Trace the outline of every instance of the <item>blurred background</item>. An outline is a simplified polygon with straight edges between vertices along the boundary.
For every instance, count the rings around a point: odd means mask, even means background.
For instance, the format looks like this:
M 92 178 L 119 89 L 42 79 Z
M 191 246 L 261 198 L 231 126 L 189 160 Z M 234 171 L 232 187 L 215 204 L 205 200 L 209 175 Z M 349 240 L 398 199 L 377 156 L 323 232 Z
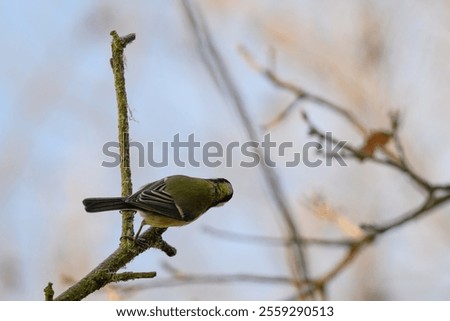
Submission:
M 122 35 L 134 32 L 138 38 L 125 50 L 127 90 L 134 121 L 130 122 L 130 139 L 138 143 L 154 142 L 158 160 L 162 141 L 172 141 L 175 133 L 185 140 L 192 132 L 200 142 L 216 141 L 224 145 L 249 140 L 234 105 L 222 95 L 201 58 L 197 39 L 181 1 L 79 1 L 62 3 L 51 1 L 0 1 L 1 52 L 0 67 L 0 178 L 0 300 L 43 300 L 43 289 L 50 280 L 57 295 L 88 273 L 118 246 L 121 218 L 116 212 L 86 214 L 81 202 L 84 197 L 120 195 L 120 169 L 100 166 L 109 159 L 101 152 L 104 143 L 117 140 L 117 114 L 113 80 L 110 64 L 111 29 Z M 389 129 L 389 111 L 398 110 L 402 116 L 400 134 L 410 165 L 432 183 L 450 184 L 449 160 L 450 78 L 450 0 L 431 1 L 407 0 L 339 1 L 203 0 L 191 1 L 203 15 L 219 54 L 223 59 L 261 140 L 267 131 L 262 129 L 291 103 L 293 95 L 273 85 L 245 61 L 237 47 L 244 46 L 262 66 L 275 57 L 276 75 L 351 110 L 368 130 Z M 256 275 L 290 277 L 290 255 L 284 247 L 220 236 L 206 231 L 212 228 L 243 234 L 284 238 L 285 226 L 259 168 L 240 168 L 241 155 L 233 155 L 233 167 L 176 167 L 172 161 L 165 168 L 139 167 L 136 149 L 132 151 L 133 188 L 174 173 L 205 177 L 225 177 L 233 183 L 235 195 L 226 206 L 212 210 L 190 226 L 169 229 L 163 237 L 179 251 L 173 259 L 154 249 L 144 253 L 127 266 L 127 271 L 158 271 L 158 279 L 112 285 L 87 297 L 91 300 L 275 300 L 295 297 L 295 287 L 284 282 L 251 282 L 247 279 L 213 283 L 195 282 L 172 286 L 175 275 L 218 276 Z M 445 204 L 433 212 L 380 237 L 327 285 L 326 298 L 336 300 L 450 300 L 450 226 L 449 207 Z M 332 211 L 351 224 L 385 222 L 418 205 L 424 194 L 405 176 L 386 167 L 367 162 L 349 161 L 347 166 L 294 167 L 277 166 L 282 192 L 304 237 L 325 238 L 345 236 L 345 231 L 321 212 Z M 312 140 L 299 112 L 305 109 L 319 127 L 357 145 L 364 142 L 360 135 L 336 115 L 312 103 L 299 103 L 286 118 L 270 128 L 273 141 L 291 141 L 298 147 Z M 331 269 L 346 251 L 342 249 L 310 247 L 306 252 L 310 275 L 319 277 Z

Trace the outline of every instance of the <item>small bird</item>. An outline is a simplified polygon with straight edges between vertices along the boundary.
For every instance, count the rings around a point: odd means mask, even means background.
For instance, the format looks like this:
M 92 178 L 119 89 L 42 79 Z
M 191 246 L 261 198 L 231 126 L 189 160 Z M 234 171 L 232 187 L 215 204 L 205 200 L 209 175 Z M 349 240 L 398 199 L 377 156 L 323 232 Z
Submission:
M 150 225 L 154 227 L 161 227 L 182 226 L 190 223 L 194 221 L 212 207 L 221 206 L 232 198 L 233 194 L 233 189 L 231 183 L 224 178 L 210 179 L 197 178 L 181 175 L 173 175 L 151 183 L 147 184 L 135 193 L 128 197 L 111 197 L 89 198 L 84 199 L 83 203 L 87 212 L 98 212 L 114 210 L 138 210 L 143 218 L 141 226 L 136 235 L 136 239 L 144 225 Z

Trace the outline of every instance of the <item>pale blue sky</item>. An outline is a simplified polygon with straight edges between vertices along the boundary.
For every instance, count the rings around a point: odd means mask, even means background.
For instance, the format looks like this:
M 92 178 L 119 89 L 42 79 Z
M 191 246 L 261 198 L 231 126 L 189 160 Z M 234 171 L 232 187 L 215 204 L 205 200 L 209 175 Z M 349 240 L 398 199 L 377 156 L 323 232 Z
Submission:
M 119 170 L 101 167 L 103 144 L 117 137 L 115 97 L 110 66 L 110 31 L 114 29 L 122 35 L 135 31 L 137 38 L 126 50 L 128 99 L 137 122 L 130 122 L 133 141 L 169 141 L 178 132 L 183 138 L 192 133 L 202 142 L 217 141 L 223 144 L 246 139 L 239 117 L 216 88 L 199 57 L 197 45 L 181 6 L 177 1 L 152 0 L 128 2 L 118 1 L 0 1 L 0 111 L 1 183 L 0 191 L 0 300 L 42 300 L 42 288 L 50 281 L 54 282 L 57 294 L 68 287 L 61 278 L 79 279 L 116 248 L 120 231 L 120 216 L 113 213 L 85 214 L 81 202 L 84 197 L 120 194 Z M 450 49 L 448 1 L 436 1 L 431 5 L 415 1 L 370 1 L 374 6 L 367 11 L 361 1 L 248 1 L 244 2 L 199 0 L 213 35 L 255 124 L 262 126 L 291 101 L 291 95 L 276 89 L 247 65 L 237 51 L 237 45 L 244 44 L 261 62 L 265 62 L 269 45 L 277 49 L 277 69 L 283 77 L 350 108 L 372 129 L 387 125 L 386 113 L 395 107 L 405 113 L 404 136 L 407 151 L 418 170 L 435 182 L 450 182 L 447 147 L 450 142 L 448 131 L 450 66 L 447 59 Z M 246 273 L 289 275 L 286 254 L 282 249 L 226 241 L 202 232 L 205 225 L 244 233 L 276 236 L 282 234 L 282 225 L 257 169 L 229 168 L 177 168 L 173 165 L 162 169 L 133 167 L 134 189 L 148 182 L 175 173 L 207 177 L 226 177 L 233 183 L 236 192 L 232 202 L 211 212 L 193 225 L 168 231 L 165 238 L 178 249 L 178 255 L 170 259 L 155 251 L 147 252 L 129 265 L 128 271 L 156 270 L 162 277 L 167 276 L 161 262 L 167 262 L 186 272 L 227 274 Z M 445 207 L 438 213 L 383 239 L 358 262 L 330 285 L 331 299 L 361 299 L 381 297 L 387 299 L 448 299 L 450 257 L 447 253 L 449 217 Z M 320 221 L 304 208 L 305 200 L 318 192 L 356 223 L 389 219 L 416 204 L 419 194 L 404 177 L 371 165 L 353 164 L 349 167 L 278 169 L 291 208 L 298 213 L 307 235 L 326 237 L 340 235 L 332 224 Z M 294 293 L 290 287 L 245 284 L 194 286 L 146 291 L 122 299 L 285 299 Z M 383 40 L 383 60 L 375 71 L 356 63 L 364 38 L 374 34 Z M 296 111 L 271 133 L 277 141 L 293 140 L 300 145 L 308 141 L 306 130 Z M 301 104 L 301 108 L 309 108 L 317 123 L 342 137 L 362 142 L 345 124 L 308 104 Z M 311 252 L 312 270 L 318 274 L 327 269 L 339 253 Z M 360 28 L 373 18 L 375 28 L 365 35 Z M 94 294 L 90 299 L 108 299 L 103 292 Z

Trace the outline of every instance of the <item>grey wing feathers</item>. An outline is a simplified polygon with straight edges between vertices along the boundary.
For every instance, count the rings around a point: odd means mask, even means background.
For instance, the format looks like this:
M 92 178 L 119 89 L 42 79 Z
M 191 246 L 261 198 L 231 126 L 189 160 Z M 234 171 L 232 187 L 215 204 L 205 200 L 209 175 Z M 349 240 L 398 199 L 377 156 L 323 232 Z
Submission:
M 183 219 L 183 214 L 176 204 L 173 198 L 170 194 L 165 191 L 166 186 L 165 184 L 165 180 L 161 178 L 161 180 L 151 183 L 143 187 L 137 192 L 128 198 L 127 202 L 134 205 L 142 210 L 151 212 L 176 219 Z

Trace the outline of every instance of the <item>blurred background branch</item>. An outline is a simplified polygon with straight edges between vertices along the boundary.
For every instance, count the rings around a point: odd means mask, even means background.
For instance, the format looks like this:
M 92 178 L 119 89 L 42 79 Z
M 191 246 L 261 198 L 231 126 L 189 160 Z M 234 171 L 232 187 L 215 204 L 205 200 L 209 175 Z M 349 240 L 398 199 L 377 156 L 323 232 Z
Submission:
M 112 283 L 90 295 L 87 299 L 140 300 L 261 300 L 309 298 L 343 300 L 449 300 L 448 254 L 450 220 L 447 197 L 450 190 L 449 152 L 449 105 L 450 5 L 448 1 L 340 1 L 214 0 L 139 2 L 131 6 L 125 1 L 90 2 L 79 1 L 57 6 L 50 0 L 37 2 L 4 2 L 0 14 L 3 42 L 0 78 L 0 146 L 3 152 L 0 162 L 1 187 L 0 246 L 0 300 L 42 300 L 42 285 L 52 280 L 46 291 L 47 300 L 66 290 L 117 248 L 118 235 L 132 235 L 131 224 L 122 230 L 122 217 L 110 213 L 85 216 L 81 199 L 97 194 L 114 196 L 121 193 L 119 167 L 104 166 L 112 158 L 104 151 L 109 142 L 117 145 L 117 116 L 110 110 L 116 103 L 111 72 L 108 34 L 112 29 L 140 33 L 139 46 L 127 46 L 127 68 L 128 116 L 136 120 L 129 132 L 130 160 L 134 187 L 175 173 L 200 177 L 225 177 L 232 182 L 236 194 L 226 207 L 215 209 L 194 224 L 165 232 L 164 239 L 177 246 L 178 254 L 170 259 L 171 269 L 163 264 L 176 250 L 160 239 L 154 245 L 167 253 L 155 251 L 150 255 L 139 255 L 127 264 L 127 271 L 158 271 L 158 278 Z M 293 148 L 272 158 L 277 167 L 266 169 L 264 164 L 247 169 L 239 164 L 249 158 L 236 147 L 222 166 L 178 166 L 168 154 L 168 166 L 155 166 L 177 134 L 181 141 L 193 133 L 198 142 L 214 142 L 222 147 L 270 136 L 272 142 L 293 144 Z M 303 147 L 331 144 L 348 141 L 341 151 L 347 166 L 338 163 L 324 150 L 307 154 L 310 159 L 323 160 L 323 166 L 311 167 L 304 162 Z M 300 153 L 300 164 L 290 167 L 283 165 Z M 146 146 L 143 153 L 132 145 L 136 142 Z M 150 240 L 162 231 L 148 230 Z M 197 148 L 195 158 L 203 156 Z
M 200 52 L 204 62 L 219 89 L 232 106 L 235 108 L 246 131 L 248 140 L 253 141 L 260 141 L 261 135 L 259 135 L 244 104 L 238 89 L 229 72 L 224 61 L 216 48 L 205 21 L 201 12 L 194 2 L 187 0 L 183 0 L 182 3 L 187 16 L 190 22 L 198 43 Z M 274 169 L 269 167 L 262 161 L 260 165 L 265 182 L 269 189 L 271 197 L 277 206 L 279 212 L 282 216 L 289 236 L 293 241 L 288 247 L 294 262 L 292 269 L 293 274 L 298 279 L 295 283 L 302 287 L 303 285 L 308 286 L 308 265 L 300 234 L 300 226 L 294 223 L 293 214 L 289 207 L 288 202 L 283 193 L 283 189 L 278 176 Z M 259 148 L 255 148 L 260 160 L 264 160 L 264 156 Z M 305 284 L 301 284 L 300 280 L 304 280 Z

